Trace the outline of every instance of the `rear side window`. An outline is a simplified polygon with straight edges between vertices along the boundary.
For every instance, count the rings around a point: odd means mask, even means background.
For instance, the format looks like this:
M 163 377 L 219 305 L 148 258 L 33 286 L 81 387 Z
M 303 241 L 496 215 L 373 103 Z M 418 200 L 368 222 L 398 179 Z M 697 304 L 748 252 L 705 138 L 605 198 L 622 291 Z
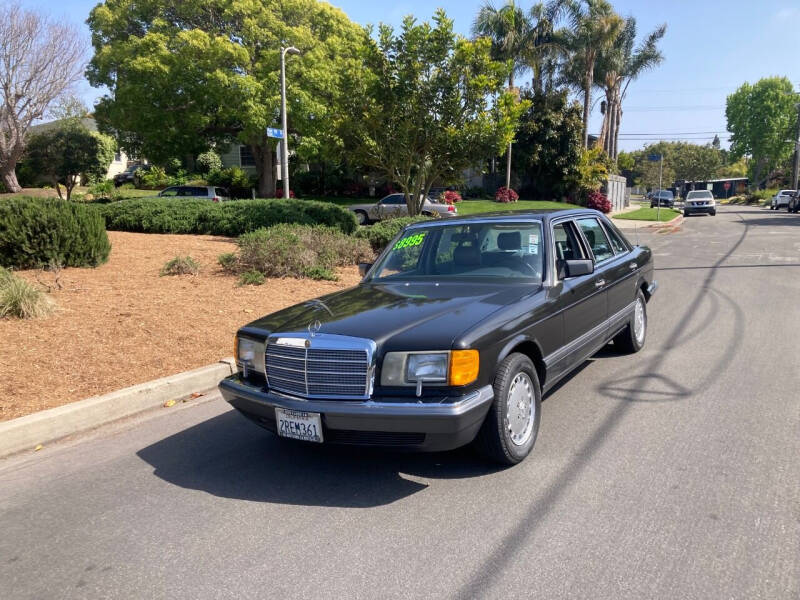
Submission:
M 579 219 L 578 224 L 586 239 L 594 255 L 596 264 L 602 262 L 614 256 L 614 253 L 603 229 L 597 219 L 593 218 Z
M 228 193 L 226 189 L 222 188 L 215 188 L 215 195 L 217 196 L 228 197 Z

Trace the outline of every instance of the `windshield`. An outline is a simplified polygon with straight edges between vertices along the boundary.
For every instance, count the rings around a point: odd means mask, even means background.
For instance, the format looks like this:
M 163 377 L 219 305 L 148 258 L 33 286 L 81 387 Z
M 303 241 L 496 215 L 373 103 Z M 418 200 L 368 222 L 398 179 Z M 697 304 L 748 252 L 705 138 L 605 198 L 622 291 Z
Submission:
M 699 191 L 690 191 L 687 195 L 687 199 L 707 198 L 708 199 L 713 198 L 712 192 L 704 190 Z
M 534 280 L 541 282 L 543 273 L 543 244 L 540 221 L 513 223 L 476 223 L 412 229 L 403 233 L 375 268 L 371 280 L 386 281 L 430 279 L 471 279 L 476 278 Z

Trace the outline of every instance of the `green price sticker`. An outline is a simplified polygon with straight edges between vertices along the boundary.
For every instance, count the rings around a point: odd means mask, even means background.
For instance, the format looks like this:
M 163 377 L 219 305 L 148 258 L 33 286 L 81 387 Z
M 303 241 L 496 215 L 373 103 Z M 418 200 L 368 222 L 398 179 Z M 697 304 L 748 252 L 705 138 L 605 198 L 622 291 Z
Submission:
M 417 246 L 421 244 L 425 238 L 426 232 L 422 232 L 416 234 L 405 237 L 400 240 L 393 246 L 393 250 L 397 250 L 409 247 Z

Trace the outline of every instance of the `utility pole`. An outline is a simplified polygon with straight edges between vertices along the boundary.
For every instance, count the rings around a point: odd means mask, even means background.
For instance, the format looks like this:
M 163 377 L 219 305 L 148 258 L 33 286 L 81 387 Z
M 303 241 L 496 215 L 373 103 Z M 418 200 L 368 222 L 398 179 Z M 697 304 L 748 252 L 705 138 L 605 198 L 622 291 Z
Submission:
M 797 134 L 795 142 L 794 167 L 793 172 L 792 189 L 797 191 L 800 177 L 800 102 L 796 106 L 798 111 L 797 126 Z
M 282 174 L 283 198 L 288 200 L 290 191 L 289 184 L 289 172 L 288 165 L 289 161 L 288 146 L 287 113 L 285 70 L 285 57 L 287 53 L 295 55 L 301 54 L 300 50 L 292 46 L 287 48 L 281 47 L 280 54 L 281 101 L 282 125 L 283 135 L 281 144 L 282 146 Z
M 663 152 L 660 156 L 659 179 L 659 190 L 657 200 L 657 223 L 660 222 L 660 213 L 661 195 L 660 195 L 662 187 L 663 163 Z

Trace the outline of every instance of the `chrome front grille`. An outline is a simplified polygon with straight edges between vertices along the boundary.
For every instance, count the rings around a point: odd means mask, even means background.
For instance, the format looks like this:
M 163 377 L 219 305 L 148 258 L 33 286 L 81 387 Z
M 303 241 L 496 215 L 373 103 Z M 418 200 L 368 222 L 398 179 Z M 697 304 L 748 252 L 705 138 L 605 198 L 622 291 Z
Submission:
M 295 334 L 278 334 L 268 340 L 265 357 L 267 383 L 269 388 L 276 391 L 308 398 L 367 399 L 371 394 L 373 370 L 371 366 L 374 344 L 371 340 L 343 336 L 319 334 L 313 338 L 304 338 Z M 307 346 L 298 346 L 304 342 Z

